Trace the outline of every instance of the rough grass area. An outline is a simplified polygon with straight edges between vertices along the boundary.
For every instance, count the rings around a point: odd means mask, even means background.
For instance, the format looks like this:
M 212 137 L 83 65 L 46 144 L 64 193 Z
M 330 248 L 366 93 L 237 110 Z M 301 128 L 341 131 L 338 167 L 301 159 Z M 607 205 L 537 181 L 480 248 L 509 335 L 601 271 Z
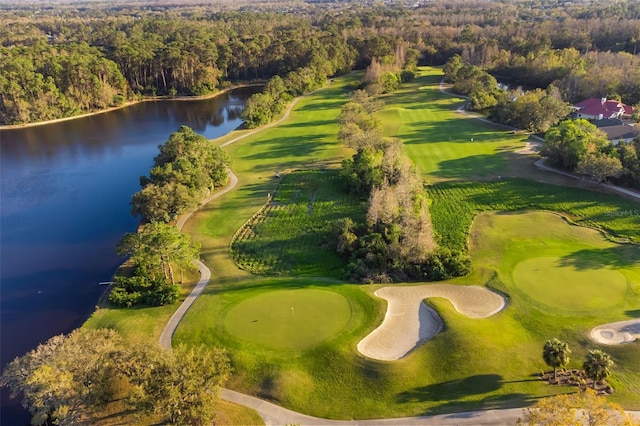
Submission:
M 489 182 L 451 182 L 435 184 L 428 188 L 429 195 L 432 200 L 431 212 L 434 231 L 439 243 L 449 248 L 466 249 L 469 230 L 473 218 L 478 212 L 489 211 L 548 210 L 564 213 L 575 223 L 600 229 L 608 233 L 612 238 L 640 242 L 640 210 L 637 203 L 622 198 L 618 196 L 592 192 L 586 190 L 556 186 L 522 179 L 503 179 Z
M 290 274 L 295 275 L 340 277 L 343 273 L 343 262 L 335 251 L 335 237 L 331 231 L 331 224 L 338 219 L 348 217 L 359 220 L 365 213 L 366 206 L 363 202 L 344 194 L 337 171 L 297 171 L 283 176 L 277 190 L 270 201 L 235 234 L 231 247 L 233 260 L 241 268 L 254 273 L 270 275 Z
M 332 291 L 313 289 L 298 289 L 268 292 L 246 299 L 234 306 L 228 313 L 225 320 L 226 329 L 236 337 L 271 348 L 299 350 L 307 349 L 339 333 L 349 322 L 351 315 L 350 305 L 344 296 Z

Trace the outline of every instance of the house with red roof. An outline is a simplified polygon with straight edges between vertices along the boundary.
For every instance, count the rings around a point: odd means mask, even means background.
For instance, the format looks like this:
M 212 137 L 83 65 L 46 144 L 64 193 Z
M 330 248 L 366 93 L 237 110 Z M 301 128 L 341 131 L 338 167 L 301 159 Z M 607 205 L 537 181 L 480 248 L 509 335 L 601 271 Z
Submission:
M 593 120 L 612 119 L 620 119 L 624 117 L 631 117 L 633 111 L 633 107 L 624 104 L 616 100 L 610 100 L 606 98 L 591 98 L 574 105 L 574 116 L 577 118 L 581 118 Z

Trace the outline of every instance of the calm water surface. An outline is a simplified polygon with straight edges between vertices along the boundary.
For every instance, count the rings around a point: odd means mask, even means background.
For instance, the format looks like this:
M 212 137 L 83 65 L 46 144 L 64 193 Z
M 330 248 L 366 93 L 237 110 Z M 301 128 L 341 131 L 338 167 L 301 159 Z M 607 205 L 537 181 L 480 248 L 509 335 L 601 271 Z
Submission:
M 16 356 L 20 356 L 54 335 L 66 333 L 79 326 L 91 313 L 104 289 L 97 283 L 109 280 L 121 261 L 115 254 L 115 247 L 122 234 L 136 230 L 137 219 L 130 215 L 130 198 L 139 188 L 139 177 L 148 173 L 160 145 L 183 124 L 208 138 L 220 137 L 242 124 L 240 115 L 247 98 L 260 88 L 243 88 L 208 100 L 147 102 L 111 112 L 64 122 L 22 129 L 0 130 L 0 363 L 2 368 Z M 15 400 L 8 401 L 7 393 L 3 391 L 0 424 L 5 425 L 28 424 L 28 417 Z

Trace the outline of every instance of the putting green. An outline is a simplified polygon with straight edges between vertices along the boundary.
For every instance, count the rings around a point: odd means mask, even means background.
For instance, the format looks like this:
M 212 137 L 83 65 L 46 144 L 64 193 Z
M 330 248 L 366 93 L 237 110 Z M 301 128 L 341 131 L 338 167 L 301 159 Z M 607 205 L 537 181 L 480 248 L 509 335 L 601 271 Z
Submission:
M 607 308 L 614 306 L 622 302 L 625 298 L 627 287 L 627 280 L 620 272 L 593 262 L 589 265 L 582 264 L 578 267 L 557 257 L 537 257 L 525 260 L 517 264 L 513 271 L 513 278 L 516 286 L 533 299 L 547 305 L 567 310 L 578 311 Z
M 352 316 L 349 302 L 340 294 L 332 291 L 312 289 L 298 289 L 267 292 L 242 301 L 229 311 L 225 319 L 225 325 L 228 332 L 239 338 L 272 348 L 302 350 L 313 346 L 339 333 L 347 324 Z

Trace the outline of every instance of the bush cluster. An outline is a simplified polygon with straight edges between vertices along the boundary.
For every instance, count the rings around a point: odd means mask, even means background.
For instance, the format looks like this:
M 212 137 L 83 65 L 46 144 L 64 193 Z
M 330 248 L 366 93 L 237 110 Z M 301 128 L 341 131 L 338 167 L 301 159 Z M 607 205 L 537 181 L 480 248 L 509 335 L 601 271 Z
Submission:
M 118 276 L 113 279 L 115 283 L 109 294 L 109 302 L 118 307 L 129 307 L 137 305 L 158 306 L 162 306 L 174 303 L 178 298 L 180 294 L 180 290 L 178 286 L 174 284 L 167 284 L 163 278 L 159 277 L 152 277 L 136 268 L 134 275 L 130 277 Z

